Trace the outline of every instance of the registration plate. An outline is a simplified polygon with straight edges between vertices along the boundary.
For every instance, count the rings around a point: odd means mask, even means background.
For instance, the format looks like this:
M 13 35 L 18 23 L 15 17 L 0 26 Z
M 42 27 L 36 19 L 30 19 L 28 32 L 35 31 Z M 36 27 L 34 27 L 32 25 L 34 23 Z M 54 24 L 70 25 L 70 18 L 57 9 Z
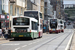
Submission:
M 19 35 L 19 37 L 23 37 L 23 35 Z
M 55 31 L 55 29 L 51 29 L 54 31 Z
M 53 33 L 55 33 L 54 31 Z

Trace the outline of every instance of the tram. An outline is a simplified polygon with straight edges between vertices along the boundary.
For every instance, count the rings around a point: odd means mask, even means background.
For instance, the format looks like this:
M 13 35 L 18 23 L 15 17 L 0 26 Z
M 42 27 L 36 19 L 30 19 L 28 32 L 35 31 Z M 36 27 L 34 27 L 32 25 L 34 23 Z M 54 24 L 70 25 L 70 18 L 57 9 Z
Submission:
M 48 21 L 49 29 L 49 33 L 60 33 L 60 20 L 59 19 L 55 19 L 49 18 Z

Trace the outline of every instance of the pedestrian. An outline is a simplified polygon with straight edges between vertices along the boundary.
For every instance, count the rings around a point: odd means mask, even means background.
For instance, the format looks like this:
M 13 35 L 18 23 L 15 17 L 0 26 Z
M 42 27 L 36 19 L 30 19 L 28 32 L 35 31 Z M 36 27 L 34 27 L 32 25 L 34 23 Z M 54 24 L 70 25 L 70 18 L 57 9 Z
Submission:
M 0 29 L 0 39 L 2 36 L 2 29 Z
M 47 35 L 49 31 L 48 26 L 47 25 Z
M 5 34 L 5 38 L 7 41 L 8 37 L 8 29 L 6 27 Z
M 2 36 L 4 39 L 5 31 L 2 27 Z
M 46 31 L 46 26 L 44 24 L 43 30 L 44 28 L 43 32 L 45 33 Z

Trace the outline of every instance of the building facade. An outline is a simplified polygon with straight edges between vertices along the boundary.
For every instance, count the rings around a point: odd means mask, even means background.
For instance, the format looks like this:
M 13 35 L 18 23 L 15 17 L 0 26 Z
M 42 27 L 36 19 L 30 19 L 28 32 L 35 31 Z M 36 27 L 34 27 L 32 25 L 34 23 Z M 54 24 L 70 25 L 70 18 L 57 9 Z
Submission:
M 0 14 L 2 14 L 2 0 L 0 0 Z
M 26 0 L 26 10 L 37 10 L 37 3 L 36 5 L 35 0 Z
M 57 0 L 57 4 L 56 11 L 57 15 L 56 13 L 56 17 L 60 19 L 64 19 L 64 9 L 63 0 Z
M 44 19 L 47 20 L 49 19 L 47 18 L 52 18 L 53 14 L 53 8 L 51 4 L 50 6 L 50 0 L 44 0 L 44 6 L 45 4 L 44 9 Z
M 9 7 L 10 19 L 10 21 L 12 16 L 17 16 L 24 15 L 25 7 L 25 0 L 12 0 L 14 1 L 10 0 L 9 3 Z
M 8 4 L 9 0 L 0 0 L 0 30 L 2 28 L 9 27 L 9 15 L 8 11 L 9 9 L 8 8 Z
M 56 18 L 63 19 L 65 17 L 63 16 L 64 14 L 63 15 L 64 11 L 63 8 L 64 10 L 63 0 L 49 0 L 51 1 L 51 5 L 53 5 L 53 10 L 56 11 Z
M 42 17 L 44 20 L 44 0 L 40 0 L 40 10 L 42 13 Z

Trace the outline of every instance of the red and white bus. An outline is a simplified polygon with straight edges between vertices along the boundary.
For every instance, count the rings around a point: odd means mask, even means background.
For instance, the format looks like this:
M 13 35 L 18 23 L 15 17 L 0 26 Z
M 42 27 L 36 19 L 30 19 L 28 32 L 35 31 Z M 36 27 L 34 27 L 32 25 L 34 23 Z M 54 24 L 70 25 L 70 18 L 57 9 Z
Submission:
M 49 18 L 48 22 L 49 28 L 49 33 L 59 33 L 60 31 L 60 20 L 59 19 L 55 19 Z

